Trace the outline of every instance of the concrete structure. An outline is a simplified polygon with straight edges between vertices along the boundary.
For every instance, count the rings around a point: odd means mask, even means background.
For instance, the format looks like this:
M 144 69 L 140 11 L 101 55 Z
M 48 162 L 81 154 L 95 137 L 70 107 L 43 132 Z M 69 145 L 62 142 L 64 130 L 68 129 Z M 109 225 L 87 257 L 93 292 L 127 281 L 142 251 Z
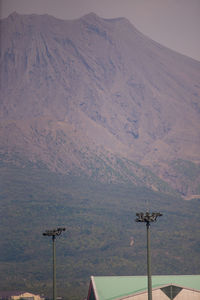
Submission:
M 38 295 L 33 294 L 28 292 L 20 292 L 14 291 L 11 291 L 7 292 L 0 292 L 0 300 L 20 300 L 18 299 L 25 300 L 43 300 L 43 298 L 42 298 Z
M 148 296 L 147 285 L 147 276 L 98 276 L 93 277 L 92 275 L 90 283 L 87 300 L 147 300 Z M 200 275 L 173 275 L 165 276 L 152 276 L 152 290 L 153 300 L 200 300 Z

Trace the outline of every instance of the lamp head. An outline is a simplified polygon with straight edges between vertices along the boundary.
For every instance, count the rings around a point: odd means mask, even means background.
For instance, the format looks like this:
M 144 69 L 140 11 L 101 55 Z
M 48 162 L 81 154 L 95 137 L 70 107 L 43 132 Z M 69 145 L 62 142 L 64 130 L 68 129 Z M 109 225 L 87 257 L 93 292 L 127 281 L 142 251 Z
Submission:
M 145 222 L 147 223 L 154 222 L 158 219 L 156 218 L 163 215 L 159 212 L 151 212 L 153 213 L 145 212 L 147 213 L 139 212 L 141 213 L 136 213 L 137 218 L 134 220 L 137 222 Z
M 43 234 L 43 236 L 52 236 L 53 237 L 61 235 L 62 231 L 64 231 L 67 229 L 64 227 L 59 227 L 56 229 L 50 230 L 46 230 Z

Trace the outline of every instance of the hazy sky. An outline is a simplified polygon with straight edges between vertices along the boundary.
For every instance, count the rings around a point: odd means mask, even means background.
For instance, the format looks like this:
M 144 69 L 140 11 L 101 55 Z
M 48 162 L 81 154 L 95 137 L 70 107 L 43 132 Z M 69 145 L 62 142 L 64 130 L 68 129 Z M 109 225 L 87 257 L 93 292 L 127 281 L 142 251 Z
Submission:
M 0 18 L 8 17 L 7 16 L 14 11 L 23 14 L 28 14 L 32 13 L 53 15 L 56 17 L 64 19 L 73 19 L 78 18 L 90 12 L 94 12 L 100 16 L 105 18 L 122 17 L 128 18 L 139 30 L 148 36 L 162 44 L 181 53 L 188 55 L 200 61 L 200 0 L 0 0 Z

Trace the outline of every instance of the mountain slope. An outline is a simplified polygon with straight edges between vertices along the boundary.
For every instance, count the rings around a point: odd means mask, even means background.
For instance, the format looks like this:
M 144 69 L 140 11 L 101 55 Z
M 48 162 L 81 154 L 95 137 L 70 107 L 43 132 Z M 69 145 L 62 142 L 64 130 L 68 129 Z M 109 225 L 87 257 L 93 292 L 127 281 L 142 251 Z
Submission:
M 91 179 L 55 174 L 42 167 L 29 166 L 23 167 L 5 163 L 0 163 L 0 194 L 1 206 L 0 215 L 1 223 L 0 232 L 1 236 L 0 251 L 0 277 L 0 290 L 20 290 L 28 290 L 52 298 L 52 239 L 41 235 L 45 230 L 65 226 L 67 230 L 56 241 L 57 291 L 59 296 L 66 300 L 80 300 L 86 297 L 91 274 L 106 276 L 115 275 L 146 275 L 146 233 L 145 226 L 135 222 L 135 213 L 146 209 L 149 204 L 153 212 L 160 210 L 163 214 L 156 224 L 152 224 L 151 231 L 152 274 L 199 274 L 200 263 L 199 256 L 200 235 L 199 200 L 184 201 L 179 197 L 156 192 L 144 187 L 136 187 L 132 184 L 109 184 L 96 182 Z M 130 246 L 130 237 L 134 238 L 134 246 Z
M 87 295 L 88 279 L 91 274 L 102 275 L 146 275 L 145 253 L 146 249 L 145 229 L 134 221 L 135 213 L 150 208 L 162 212 L 163 216 L 156 225 L 152 227 L 152 272 L 158 274 L 197 274 L 199 270 L 199 199 L 184 201 L 176 191 L 188 198 L 198 198 L 200 193 L 199 146 L 199 113 L 200 63 L 161 46 L 141 34 L 126 19 L 105 20 L 91 13 L 78 20 L 64 21 L 47 16 L 13 14 L 0 22 L 1 45 L 0 52 L 1 97 L 0 104 L 0 158 L 1 242 L 0 246 L 1 276 L 0 288 L 5 290 L 16 289 L 33 291 L 51 297 L 52 289 L 51 240 L 41 236 L 44 230 L 66 225 L 66 231 L 57 242 L 57 281 L 58 295 L 66 300 L 81 299 Z M 134 247 L 129 247 L 130 237 L 134 238 Z
M 1 79 L 1 99 L 0 106 L 1 128 L 1 153 L 6 156 L 6 160 L 14 160 L 16 156 L 32 162 L 41 162 L 54 171 L 70 174 L 94 176 L 94 169 L 98 180 L 118 182 L 125 179 L 137 184 L 145 184 L 159 190 L 159 180 L 164 180 L 184 195 L 200 194 L 200 171 L 196 172 L 195 180 L 191 180 L 188 174 L 183 174 L 180 167 L 176 167 L 178 162 L 189 163 L 192 170 L 199 170 L 200 156 L 199 150 L 200 142 L 200 63 L 170 50 L 158 44 L 141 34 L 125 18 L 108 20 L 100 18 L 92 13 L 78 20 L 70 21 L 59 20 L 47 15 L 41 16 L 34 15 L 20 16 L 15 13 L 1 21 L 1 52 L 0 57 Z M 150 168 L 160 179 L 152 185 L 152 178 L 147 181 L 141 166 Z

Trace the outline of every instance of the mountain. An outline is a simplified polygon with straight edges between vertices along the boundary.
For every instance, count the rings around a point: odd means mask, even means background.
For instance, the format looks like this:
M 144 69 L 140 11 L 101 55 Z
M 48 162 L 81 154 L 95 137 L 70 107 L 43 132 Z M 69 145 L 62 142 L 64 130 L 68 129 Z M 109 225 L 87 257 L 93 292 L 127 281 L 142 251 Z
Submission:
M 127 19 L 103 19 L 92 13 L 73 21 L 60 20 L 47 15 L 20 15 L 13 13 L 8 18 L 1 20 L 1 42 L 0 65 L 1 70 L 0 133 L 1 140 L 0 151 L 4 161 L 23 164 L 30 162 L 44 165 L 54 172 L 92 177 L 105 182 L 119 182 L 128 181 L 138 185 L 146 185 L 157 191 L 163 185 L 165 190 L 173 189 L 185 196 L 200 195 L 200 121 L 200 62 L 177 53 L 162 46 L 143 35 Z
M 200 62 L 174 52 L 147 38 L 125 19 L 103 19 L 92 13 L 77 20 L 65 21 L 46 15 L 19 15 L 15 13 L 0 21 L 0 82 L 1 86 L 0 101 L 0 215 L 1 223 L 0 264 L 0 290 L 28 290 L 51 297 L 52 287 L 51 240 L 41 235 L 45 230 L 62 226 L 67 230 L 56 240 L 58 296 L 66 300 L 77 300 L 86 297 L 90 275 L 146 275 L 146 239 L 144 226 L 135 222 L 135 213 L 149 209 L 163 213 L 157 224 L 152 224 L 152 273 L 157 274 L 198 274 L 200 266 L 199 254 L 200 238 L 199 201 L 200 187 L 199 118 Z M 134 240 L 134 245 L 130 247 L 130 238 Z M 183 196 L 191 201 L 184 201 Z

